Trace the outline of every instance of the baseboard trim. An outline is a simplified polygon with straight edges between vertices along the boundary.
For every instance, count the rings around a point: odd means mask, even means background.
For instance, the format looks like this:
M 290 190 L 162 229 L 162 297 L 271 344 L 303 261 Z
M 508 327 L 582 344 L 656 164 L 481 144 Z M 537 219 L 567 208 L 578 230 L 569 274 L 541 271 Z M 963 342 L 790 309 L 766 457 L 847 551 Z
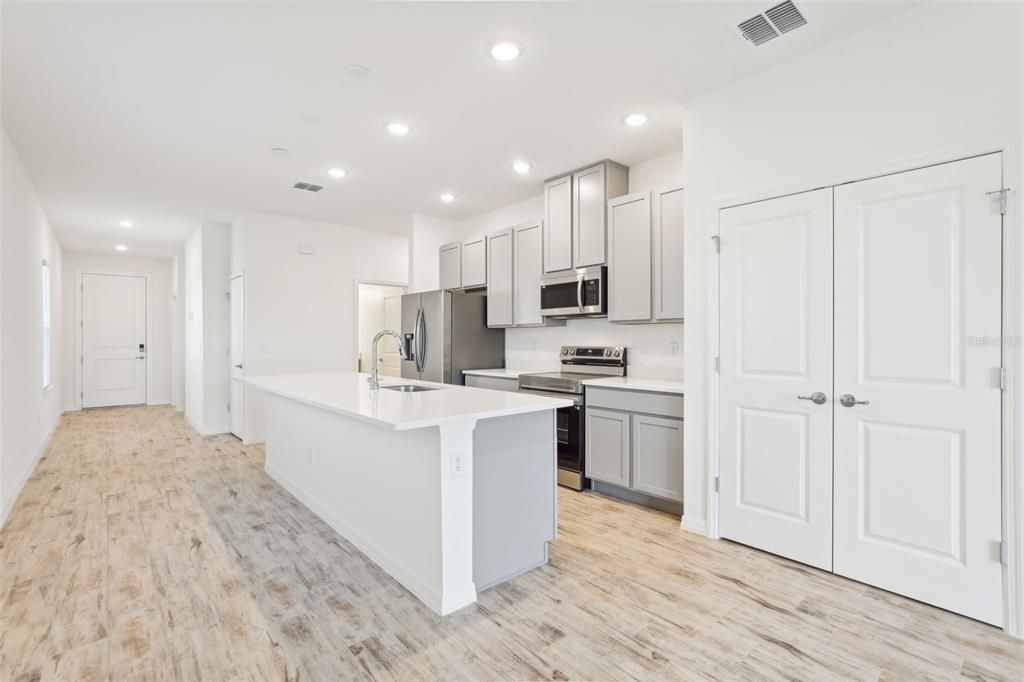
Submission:
M 443 601 L 441 593 L 423 581 L 400 562 L 369 539 L 351 527 L 329 511 L 315 499 L 303 491 L 284 474 L 267 464 L 264 469 L 271 478 L 318 516 L 359 550 L 437 613 L 442 614 Z
M 15 505 L 21 493 L 37 467 L 40 460 L 48 448 L 54 434 L 64 415 L 63 411 L 54 421 L 34 456 L 32 461 L 16 487 L 17 492 L 12 495 L 11 499 L 5 502 L 1 511 L 0 509 L 0 530 L 2 530 L 8 518 L 9 514 Z
M 707 529 L 707 524 L 706 520 L 683 514 L 681 527 L 687 531 L 704 536 L 708 536 Z

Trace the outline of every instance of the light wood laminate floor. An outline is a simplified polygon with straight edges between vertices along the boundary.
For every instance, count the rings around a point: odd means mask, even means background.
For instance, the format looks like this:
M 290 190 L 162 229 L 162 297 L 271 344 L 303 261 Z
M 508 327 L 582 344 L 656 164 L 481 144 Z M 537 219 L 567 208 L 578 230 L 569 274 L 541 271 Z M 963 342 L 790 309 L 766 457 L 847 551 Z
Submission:
M 757 679 L 1024 679 L 1024 644 L 992 627 L 725 541 L 714 541 L 679 530 L 678 519 L 595 495 L 560 491 L 559 538 L 551 547 L 551 563 L 481 595 L 478 603 L 442 620 L 262 473 L 263 448 L 242 446 L 234 437 L 201 438 L 166 406 L 89 411 L 67 414 L 0 534 L 0 680 L 116 680 L 563 679 L 722 680 Z

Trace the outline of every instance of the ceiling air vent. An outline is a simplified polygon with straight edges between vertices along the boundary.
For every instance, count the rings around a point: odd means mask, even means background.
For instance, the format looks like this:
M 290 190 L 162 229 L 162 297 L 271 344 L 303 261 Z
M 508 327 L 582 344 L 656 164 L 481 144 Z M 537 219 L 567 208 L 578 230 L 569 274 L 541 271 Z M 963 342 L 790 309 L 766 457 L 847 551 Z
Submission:
M 324 189 L 323 185 L 305 182 L 296 182 L 293 186 L 295 189 L 304 190 L 312 192 L 318 192 Z
M 740 23 L 738 27 L 744 38 L 756 46 L 763 44 L 781 35 L 807 24 L 807 20 L 795 5 L 790 0 L 786 1 L 772 7 L 761 14 L 756 15 Z

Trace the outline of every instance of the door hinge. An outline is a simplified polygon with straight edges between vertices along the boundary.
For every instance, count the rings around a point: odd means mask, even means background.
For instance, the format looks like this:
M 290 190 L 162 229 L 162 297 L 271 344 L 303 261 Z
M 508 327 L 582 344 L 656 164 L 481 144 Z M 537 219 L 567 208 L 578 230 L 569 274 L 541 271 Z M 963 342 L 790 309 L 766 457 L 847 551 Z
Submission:
M 714 235 L 709 238 L 714 242 L 715 253 L 720 253 L 721 245 L 720 236 Z
M 716 373 L 720 373 L 720 356 L 716 356 L 714 359 L 714 370 Z
M 231 407 L 230 403 L 228 404 L 227 405 L 227 412 L 231 412 Z
M 83 327 L 84 329 L 84 321 L 82 320 L 80 320 L 80 327 Z
M 999 196 L 1000 214 L 1005 215 L 1008 209 L 1008 196 L 1011 189 L 1009 188 L 1003 188 L 995 191 L 987 192 L 986 195 L 993 195 L 998 194 Z
M 1008 552 L 1008 546 L 1006 541 L 999 541 L 1000 549 L 999 553 L 1000 559 L 1000 564 L 1004 566 L 1008 565 L 1009 561 Z
M 715 476 L 713 480 L 713 482 L 714 492 L 718 493 L 720 488 L 719 476 Z
M 1000 377 L 1000 390 L 1005 391 L 1008 387 L 1008 370 L 1004 367 L 999 367 Z

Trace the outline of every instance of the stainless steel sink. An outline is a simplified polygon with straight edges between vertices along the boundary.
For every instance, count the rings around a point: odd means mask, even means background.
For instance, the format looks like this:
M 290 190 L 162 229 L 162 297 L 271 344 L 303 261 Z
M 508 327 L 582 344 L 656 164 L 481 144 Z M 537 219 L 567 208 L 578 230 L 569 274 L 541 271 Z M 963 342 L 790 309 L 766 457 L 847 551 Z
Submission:
M 436 388 L 417 385 L 391 385 L 389 386 L 381 386 L 382 389 L 391 390 L 401 392 L 416 392 L 440 390 Z

